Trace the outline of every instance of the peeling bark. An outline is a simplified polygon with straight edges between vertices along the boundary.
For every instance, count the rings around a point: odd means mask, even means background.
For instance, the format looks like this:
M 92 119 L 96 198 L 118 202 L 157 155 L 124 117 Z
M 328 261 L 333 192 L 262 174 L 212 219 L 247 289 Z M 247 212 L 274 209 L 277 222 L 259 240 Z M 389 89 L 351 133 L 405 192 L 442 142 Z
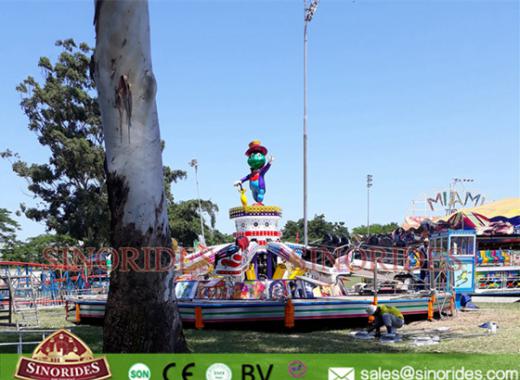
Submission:
M 127 247 L 140 253 L 135 261 L 138 267 L 144 268 L 145 257 L 144 252 L 147 247 L 171 247 L 171 243 L 164 194 L 160 135 L 155 98 L 156 84 L 151 65 L 148 6 L 146 1 L 97 0 L 94 20 L 96 28 L 96 47 L 91 67 L 95 77 L 105 136 L 107 183 L 111 216 L 111 238 L 114 249 Z M 138 272 L 132 269 L 126 272 L 119 267 L 111 273 L 111 282 L 105 317 L 104 336 L 104 352 L 187 352 L 173 289 L 173 272 Z M 160 263 L 165 268 L 169 263 L 169 255 L 160 255 Z M 155 263 L 155 255 L 152 251 L 150 261 Z
M 128 80 L 128 75 L 121 75 L 115 95 L 116 102 L 116 106 L 119 112 L 120 124 L 120 136 L 122 141 L 123 119 L 126 115 L 128 138 L 128 143 L 131 144 L 130 137 L 131 122 L 132 112 L 132 97 L 131 86 Z M 110 76 L 113 77 L 113 74 Z

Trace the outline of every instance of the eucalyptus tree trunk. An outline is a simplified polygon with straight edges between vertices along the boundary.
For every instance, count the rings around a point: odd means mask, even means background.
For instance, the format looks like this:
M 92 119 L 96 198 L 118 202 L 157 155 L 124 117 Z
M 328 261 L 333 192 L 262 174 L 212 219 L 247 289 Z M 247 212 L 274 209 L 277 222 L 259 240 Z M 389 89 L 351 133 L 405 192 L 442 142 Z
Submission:
M 104 325 L 104 352 L 183 352 L 187 350 L 173 287 L 173 271 L 142 271 L 147 255 L 143 252 L 156 247 L 171 247 L 165 195 L 163 185 L 163 172 L 160 135 L 155 97 L 156 93 L 156 82 L 152 71 L 148 6 L 147 1 L 97 0 L 94 22 L 96 29 L 96 46 L 91 67 L 94 73 L 98 94 L 105 139 L 107 184 L 111 217 L 111 239 L 113 247 L 121 252 L 125 246 L 139 252 L 135 261 L 136 266 L 128 265 L 125 271 L 120 254 L 118 267 L 112 272 Z M 168 267 L 170 258 L 166 253 L 160 256 L 162 267 Z M 154 267 L 156 254 L 152 253 L 148 260 Z

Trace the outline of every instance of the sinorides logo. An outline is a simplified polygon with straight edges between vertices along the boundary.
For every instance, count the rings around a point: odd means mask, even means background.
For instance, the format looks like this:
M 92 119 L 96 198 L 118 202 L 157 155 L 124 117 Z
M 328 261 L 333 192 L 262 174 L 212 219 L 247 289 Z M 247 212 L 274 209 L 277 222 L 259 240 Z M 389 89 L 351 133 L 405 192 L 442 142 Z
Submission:
M 94 358 L 92 351 L 83 341 L 73 334 L 65 329 L 60 329 L 42 341 L 35 349 L 31 358 L 21 357 L 18 363 L 14 377 L 17 379 L 28 380 L 101 380 L 111 378 L 111 373 L 105 357 L 98 358 Z
M 142 363 L 137 363 L 133 365 L 132 365 L 129 370 L 128 375 L 129 380 L 150 380 L 151 378 L 151 372 L 148 366 Z

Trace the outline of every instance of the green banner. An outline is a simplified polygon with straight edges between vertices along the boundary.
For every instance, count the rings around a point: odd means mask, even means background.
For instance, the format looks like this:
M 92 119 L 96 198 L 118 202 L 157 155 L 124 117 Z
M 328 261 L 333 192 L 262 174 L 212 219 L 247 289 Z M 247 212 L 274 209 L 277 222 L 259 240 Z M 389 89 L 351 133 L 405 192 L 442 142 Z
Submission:
M 176 380 L 186 379 L 203 380 L 285 380 L 289 379 L 328 380 L 463 380 L 469 379 L 512 380 L 520 380 L 520 355 L 509 354 L 505 355 L 430 354 L 161 354 L 113 354 L 106 355 L 112 379 L 146 380 L 153 379 Z M 0 379 L 13 379 L 20 356 L 15 354 L 1 354 L 0 359 Z M 39 379 L 49 379 L 62 380 L 62 378 L 46 377 L 40 374 Z M 98 359 L 104 355 L 95 355 Z

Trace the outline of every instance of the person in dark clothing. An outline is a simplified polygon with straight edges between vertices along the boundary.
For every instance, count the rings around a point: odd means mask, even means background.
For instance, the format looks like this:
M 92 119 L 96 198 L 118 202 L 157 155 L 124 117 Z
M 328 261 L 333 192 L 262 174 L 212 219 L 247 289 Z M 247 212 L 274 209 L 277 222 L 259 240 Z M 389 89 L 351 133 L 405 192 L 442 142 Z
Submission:
M 429 239 L 425 238 L 422 245 L 419 249 L 419 252 L 421 256 L 421 261 L 420 278 L 423 289 L 427 289 L 429 281 Z

